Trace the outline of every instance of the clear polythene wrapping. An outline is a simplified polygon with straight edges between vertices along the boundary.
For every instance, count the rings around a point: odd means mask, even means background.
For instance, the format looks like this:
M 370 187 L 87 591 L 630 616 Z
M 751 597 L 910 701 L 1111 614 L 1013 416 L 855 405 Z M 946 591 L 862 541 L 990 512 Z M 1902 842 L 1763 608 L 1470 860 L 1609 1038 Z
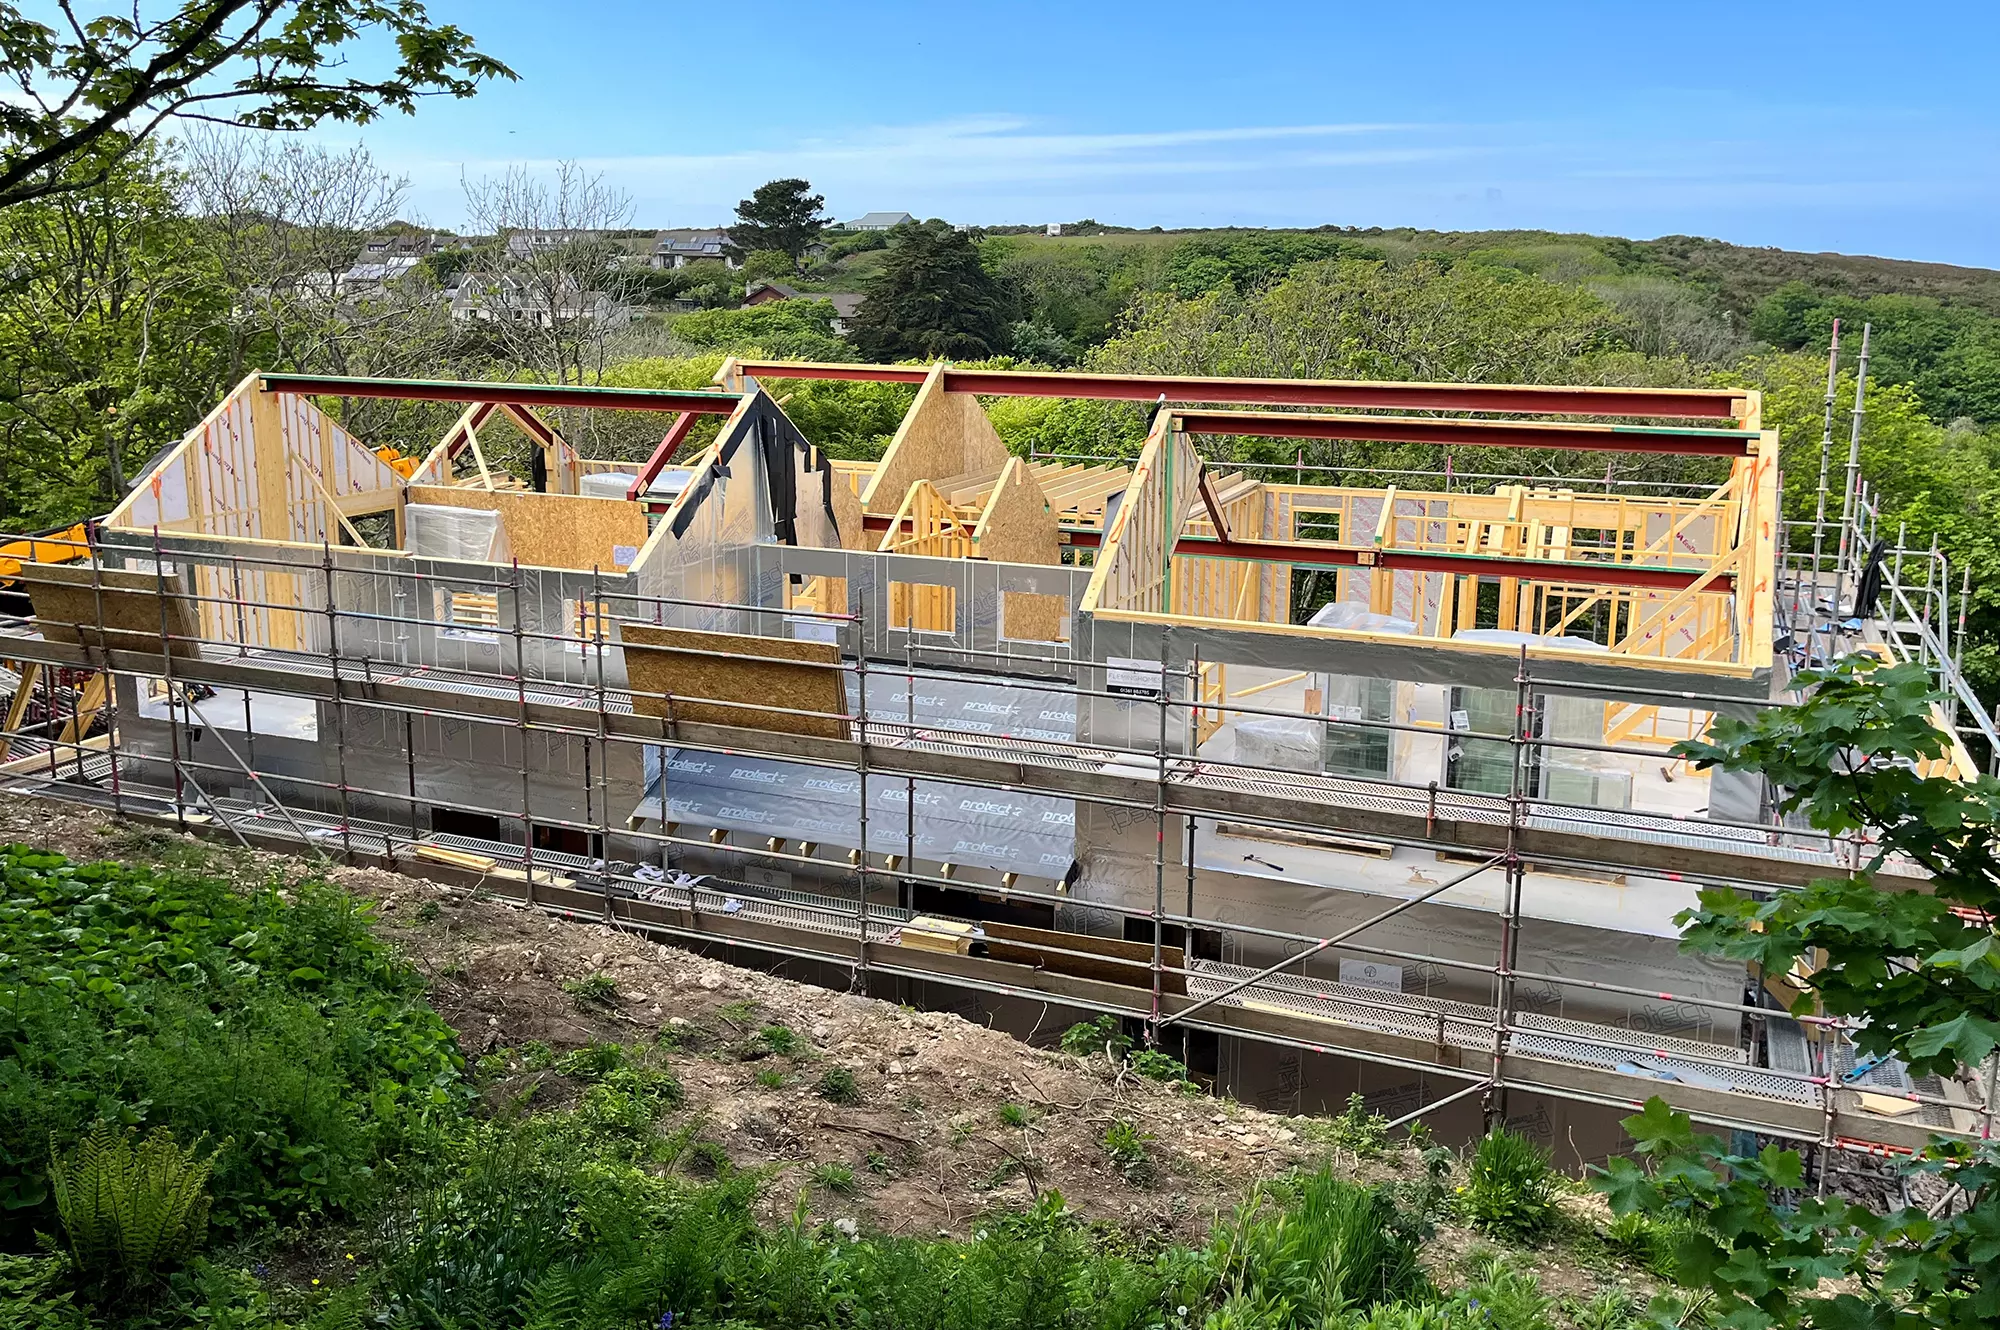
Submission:
M 1075 857 L 1075 805 L 1069 798 L 871 775 L 866 790 L 869 851 L 1052 878 L 1062 877 Z M 647 750 L 645 815 L 706 827 L 860 849 L 861 777 L 852 771 L 675 748 Z M 897 671 L 871 675 L 867 707 L 869 723 L 909 730 L 912 741 L 950 742 L 956 734 L 970 739 L 1068 742 L 1076 732 L 1075 699 L 1067 693 L 989 676 Z M 859 680 L 849 675 L 849 706 L 860 711 Z
M 1051 878 L 1062 877 L 1075 855 L 1074 801 L 1040 795 L 872 775 L 867 778 L 868 851 Z M 665 787 L 664 820 L 846 848 L 860 848 L 861 776 L 856 772 L 683 749 L 648 750 L 649 813 Z

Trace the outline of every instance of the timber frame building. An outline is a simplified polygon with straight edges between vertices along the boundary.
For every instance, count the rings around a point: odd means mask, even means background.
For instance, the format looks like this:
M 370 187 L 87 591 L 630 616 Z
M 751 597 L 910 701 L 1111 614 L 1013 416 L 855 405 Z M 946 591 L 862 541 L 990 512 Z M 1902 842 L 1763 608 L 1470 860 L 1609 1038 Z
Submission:
M 1948 775 L 1977 770 L 1962 738 L 2000 750 L 1954 666 L 1950 574 L 1935 552 L 1896 551 L 1883 610 L 1851 623 L 1840 608 L 1875 541 L 1865 490 L 1839 525 L 1786 530 L 1776 445 L 1755 392 L 1189 378 L 729 361 L 710 392 L 251 375 L 79 541 L 16 541 L 0 649 L 14 679 L 0 755 L 5 787 L 464 882 L 542 909 L 789 964 L 822 982 L 970 1014 L 1025 1034 L 1112 1012 L 1219 1089 L 1278 1111 L 1322 1111 L 1360 1092 L 1378 1112 L 1464 1135 L 1497 1118 L 1589 1159 L 1620 1148 L 1616 1118 L 1653 1093 L 1713 1124 L 1865 1154 L 1992 1130 L 1991 1070 L 1914 1080 L 1897 1065 L 1859 1066 L 1840 1022 L 1787 1015 L 1792 980 L 1679 950 L 1674 916 L 1706 885 L 1775 893 L 1856 865 L 1863 847 L 1779 821 L 1760 779 L 1697 771 L 1668 751 L 1721 715 L 1784 704 L 1798 663 L 1849 649 L 1926 662 L 1947 691 Z M 1010 455 L 984 408 L 1001 396 L 1125 400 L 1153 410 L 1137 459 Z M 833 460 L 789 420 L 774 390 L 813 377 L 905 382 L 915 397 L 880 461 Z M 1323 478 L 1306 467 L 1213 466 L 1203 454 L 1228 437 L 1428 444 L 1483 464 L 1466 474 Z M 464 413 L 425 458 L 378 452 L 346 431 L 330 403 L 363 396 L 464 402 Z M 662 442 L 643 463 L 581 457 L 550 409 L 666 412 Z M 1648 488 L 1575 478 L 1599 452 L 1692 457 L 1705 482 Z M 519 479 L 499 465 L 499 430 L 529 459 Z M 1883 881 L 1922 890 L 1915 867 L 1890 862 Z

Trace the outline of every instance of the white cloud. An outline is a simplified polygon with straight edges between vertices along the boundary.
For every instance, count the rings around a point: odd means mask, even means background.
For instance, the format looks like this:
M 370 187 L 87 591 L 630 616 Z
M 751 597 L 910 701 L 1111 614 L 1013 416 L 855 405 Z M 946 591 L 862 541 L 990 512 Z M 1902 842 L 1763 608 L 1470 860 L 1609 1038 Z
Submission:
M 1646 236 L 1681 231 L 1814 247 L 1861 247 L 1889 216 L 1896 231 L 1913 239 L 1934 233 L 1939 256 L 1971 256 L 1958 220 L 2000 202 L 1992 145 L 1886 131 L 1800 140 L 1767 120 L 1690 114 L 1673 126 L 1549 121 L 1473 124 L 1388 121 L 1193 127 L 1134 132 L 1064 131 L 1024 114 L 981 114 L 915 124 L 844 127 L 745 144 L 711 144 L 664 127 L 658 137 L 682 150 L 583 158 L 631 196 L 639 225 L 720 224 L 758 183 L 784 175 L 809 178 L 837 217 L 884 208 L 971 222 L 1034 222 L 1092 217 L 1128 225 L 1417 225 L 1443 228 L 1526 227 Z M 377 153 L 385 164 L 412 176 L 415 209 L 432 221 L 453 225 L 463 214 L 460 179 L 498 173 L 515 162 L 465 156 L 439 145 Z M 529 169 L 553 167 L 552 159 L 530 159 Z
M 916 125 L 866 127 L 838 135 L 808 136 L 789 144 L 714 151 L 581 158 L 584 164 L 635 196 L 642 217 L 665 221 L 724 217 L 754 185 L 778 176 L 805 176 L 839 216 L 875 208 L 903 208 L 920 214 L 999 221 L 994 209 L 1029 205 L 1028 221 L 1053 206 L 1066 215 L 1162 187 L 1181 193 L 1259 176 L 1282 179 L 1287 172 L 1406 167 L 1463 157 L 1474 147 L 1433 141 L 1442 127 L 1399 123 L 1355 123 L 1199 128 L 1129 133 L 1060 133 L 1043 131 L 1024 116 L 984 115 Z M 500 160 L 444 161 L 435 158 L 394 162 L 414 178 L 424 210 L 440 217 L 454 216 L 458 179 L 500 172 L 515 163 Z M 528 160 L 529 170 L 553 168 L 553 160 Z

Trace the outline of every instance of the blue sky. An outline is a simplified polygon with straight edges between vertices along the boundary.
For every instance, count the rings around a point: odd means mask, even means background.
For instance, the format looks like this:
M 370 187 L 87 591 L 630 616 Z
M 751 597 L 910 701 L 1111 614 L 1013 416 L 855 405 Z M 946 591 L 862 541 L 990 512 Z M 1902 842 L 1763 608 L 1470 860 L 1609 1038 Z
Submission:
M 1634 235 L 1697 233 L 1745 243 L 2000 267 L 2000 7 L 1987 4 L 1512 5 L 1067 4 L 658 5 L 626 0 L 429 0 L 433 16 L 462 24 L 523 77 L 466 102 L 431 102 L 359 133 L 378 159 L 411 177 L 413 208 L 436 225 L 462 218 L 461 177 L 579 158 L 633 198 L 635 225 L 720 223 L 756 184 L 779 175 L 807 176 L 841 218 L 880 208 L 979 224 L 1093 218 L 1128 225 L 1408 225 L 1454 229 L 1522 227 Z

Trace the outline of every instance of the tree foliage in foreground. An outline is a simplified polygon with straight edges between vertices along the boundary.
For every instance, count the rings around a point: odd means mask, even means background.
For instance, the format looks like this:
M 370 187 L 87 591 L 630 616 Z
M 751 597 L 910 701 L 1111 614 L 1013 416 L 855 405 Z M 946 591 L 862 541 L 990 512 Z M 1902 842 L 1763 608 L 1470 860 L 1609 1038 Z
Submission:
M 1931 721 L 1934 693 L 1922 668 L 1853 657 L 1798 678 L 1811 695 L 1801 706 L 1772 709 L 1747 722 L 1717 718 L 1708 739 L 1679 746 L 1698 766 L 1763 772 L 1784 791 L 1782 809 L 1803 812 L 1822 831 L 1870 834 L 1878 853 L 1862 872 L 1759 901 L 1727 889 L 1704 890 L 1698 907 L 1681 915 L 1688 947 L 1754 962 L 1768 974 L 1799 974 L 1804 989 L 1795 1009 L 1856 1018 L 1853 1040 L 1864 1056 L 1897 1056 L 1918 1074 L 1954 1075 L 1962 1063 L 1977 1067 L 2000 1043 L 2000 863 L 1994 853 L 2000 782 L 1918 775 L 1917 765 L 1944 756 L 1948 742 Z M 1677 1251 L 1682 1281 L 1707 1291 L 1716 1322 L 1743 1330 L 1808 1325 L 1829 1330 L 1914 1330 L 1920 1326 L 1964 1328 L 2000 1324 L 2000 1150 L 1992 1143 L 1937 1140 L 1910 1165 L 1953 1192 L 1941 1219 L 1913 1207 L 1884 1216 L 1842 1199 L 1778 1200 L 1806 1186 L 1799 1153 L 1768 1145 L 1755 1156 L 1734 1155 L 1656 1098 L 1625 1124 L 1650 1167 L 1615 1159 L 1598 1181 L 1619 1214 L 1675 1212 L 1690 1218 Z M 1890 853 L 1917 861 L 1932 875 L 1929 892 L 1886 893 L 1874 884 L 1873 872 Z
M 303 130 L 328 120 L 362 124 L 391 109 L 410 112 L 420 96 L 471 96 L 483 80 L 516 77 L 503 63 L 477 50 L 469 33 L 431 21 L 421 0 L 190 0 L 152 5 L 141 1 L 86 20 L 64 3 L 61 23 L 35 21 L 10 2 L 0 7 L 0 207 L 92 185 L 105 178 L 116 158 L 80 179 L 72 168 L 78 156 L 115 135 L 130 151 L 173 116 L 262 129 Z M 358 71 L 354 45 L 384 37 L 394 44 L 394 64 L 370 73 Z

